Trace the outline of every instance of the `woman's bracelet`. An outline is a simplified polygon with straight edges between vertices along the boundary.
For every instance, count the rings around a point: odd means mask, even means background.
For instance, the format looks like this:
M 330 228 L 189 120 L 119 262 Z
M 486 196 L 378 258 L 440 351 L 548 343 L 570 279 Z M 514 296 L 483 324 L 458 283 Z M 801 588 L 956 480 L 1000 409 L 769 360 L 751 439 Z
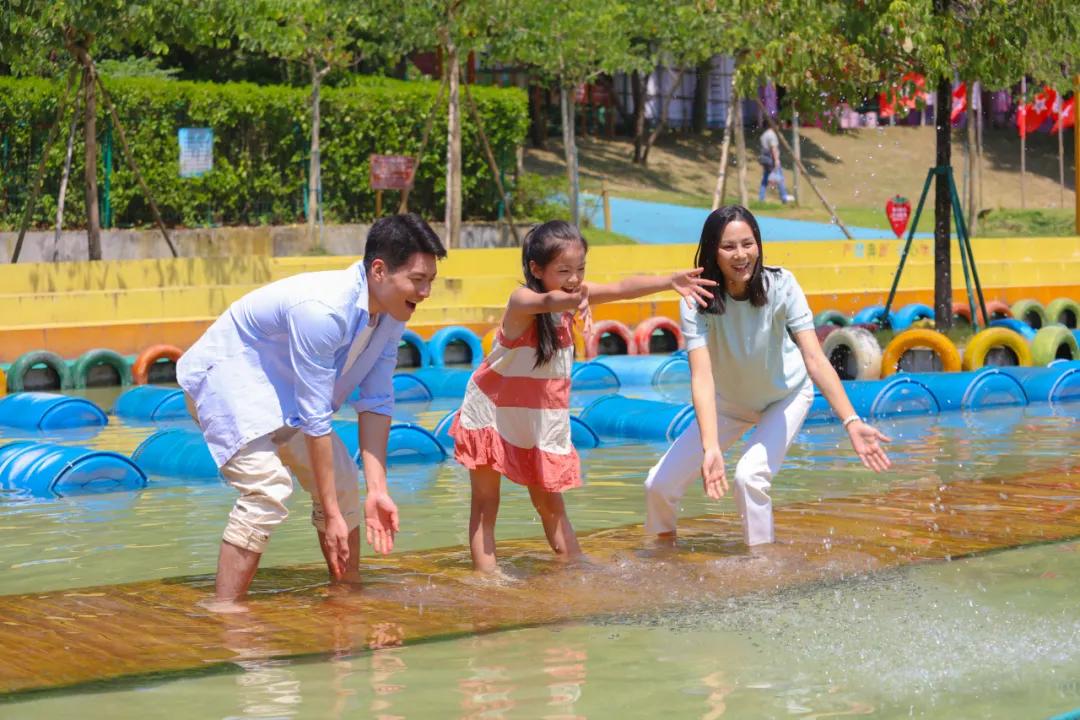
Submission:
M 853 414 L 843 420 L 842 424 L 842 428 L 846 430 L 851 423 L 862 420 L 858 414 Z

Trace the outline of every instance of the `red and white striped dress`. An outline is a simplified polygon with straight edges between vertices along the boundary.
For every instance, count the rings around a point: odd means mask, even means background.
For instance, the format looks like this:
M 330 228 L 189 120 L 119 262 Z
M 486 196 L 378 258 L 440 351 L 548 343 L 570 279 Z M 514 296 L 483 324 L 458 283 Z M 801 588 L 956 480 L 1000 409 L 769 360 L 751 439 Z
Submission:
M 499 329 L 491 352 L 469 380 L 463 402 L 450 431 L 455 440 L 455 458 L 469 469 L 490 466 L 513 482 L 554 492 L 561 492 L 581 485 L 579 457 L 571 442 L 569 404 L 574 353 L 572 313 L 564 313 L 558 320 L 556 331 L 557 349 L 548 363 L 535 368 L 537 340 L 536 322 L 518 338 L 508 341 Z

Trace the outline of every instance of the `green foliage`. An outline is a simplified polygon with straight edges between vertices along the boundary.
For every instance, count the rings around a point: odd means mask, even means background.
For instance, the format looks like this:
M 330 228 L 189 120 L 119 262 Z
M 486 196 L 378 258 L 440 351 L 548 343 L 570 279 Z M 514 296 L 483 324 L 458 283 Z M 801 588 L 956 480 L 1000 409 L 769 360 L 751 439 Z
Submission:
M 302 220 L 307 167 L 306 156 L 310 125 L 307 89 L 276 86 L 197 83 L 141 78 L 105 80 L 126 129 L 130 145 L 167 223 L 179 225 L 288 223 Z M 418 149 L 424 123 L 439 87 L 434 83 L 408 83 L 379 78 L 365 79 L 323 91 L 323 174 L 325 213 L 328 222 L 352 222 L 373 217 L 375 196 L 368 183 L 370 154 L 414 154 Z M 15 226 L 32 173 L 63 89 L 55 83 L 33 79 L 0 78 L 0 226 Z M 527 126 L 526 96 L 519 89 L 471 88 L 495 153 L 504 167 L 511 168 L 516 147 L 523 142 Z M 445 183 L 446 106 L 438 108 L 432 136 L 419 167 L 409 208 L 433 218 L 442 214 Z M 493 218 L 498 198 L 473 122 L 463 119 L 463 186 L 466 216 Z M 150 225 L 152 215 L 114 140 L 112 202 L 118 226 Z M 214 128 L 214 170 L 201 178 L 179 178 L 177 129 L 188 126 L 208 126 Z M 45 227 L 53 219 L 65 145 L 54 145 L 34 223 Z M 81 226 L 86 215 L 81 192 L 68 192 L 64 218 L 69 226 Z M 81 135 L 75 149 L 72 178 L 82 177 Z M 98 130 L 104 135 L 107 125 L 105 109 L 99 107 Z M 387 192 L 386 204 L 392 207 L 398 193 Z

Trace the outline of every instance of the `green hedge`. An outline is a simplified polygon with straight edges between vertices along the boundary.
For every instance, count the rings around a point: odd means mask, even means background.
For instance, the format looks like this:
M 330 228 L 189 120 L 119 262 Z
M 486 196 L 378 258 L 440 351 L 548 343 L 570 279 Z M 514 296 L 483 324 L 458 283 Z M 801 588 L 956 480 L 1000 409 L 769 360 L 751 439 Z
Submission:
M 142 78 L 106 81 L 138 162 L 168 225 L 292 223 L 303 221 L 310 131 L 309 88 L 201 83 Z M 369 154 L 414 154 L 419 148 L 424 123 L 438 89 L 438 84 L 363 77 L 341 88 L 323 90 L 321 137 L 324 213 L 327 222 L 363 221 L 374 215 L 374 195 L 369 186 Z M 0 227 L 15 228 L 63 87 L 51 81 L 0 77 Z M 515 148 L 524 142 L 528 121 L 526 95 L 518 89 L 471 87 L 497 158 L 507 171 L 512 170 Z M 444 95 L 410 200 L 410 208 L 432 218 L 443 216 L 447 113 Z M 498 199 L 474 124 L 463 107 L 463 188 L 465 217 L 489 218 L 495 215 Z M 114 224 L 120 227 L 152 225 L 150 210 L 122 156 L 118 136 L 114 130 L 111 190 Z M 187 126 L 208 126 L 214 129 L 214 170 L 201 178 L 179 178 L 177 129 Z M 36 226 L 53 225 L 68 127 L 66 122 L 51 153 L 42 195 L 33 221 Z M 65 226 L 82 227 L 85 216 L 82 128 L 79 124 L 65 211 Z M 99 103 L 98 119 L 99 139 L 104 140 L 108 125 L 106 109 Z M 398 193 L 386 192 L 383 208 L 395 208 Z M 103 166 L 99 163 L 99 188 L 104 182 Z

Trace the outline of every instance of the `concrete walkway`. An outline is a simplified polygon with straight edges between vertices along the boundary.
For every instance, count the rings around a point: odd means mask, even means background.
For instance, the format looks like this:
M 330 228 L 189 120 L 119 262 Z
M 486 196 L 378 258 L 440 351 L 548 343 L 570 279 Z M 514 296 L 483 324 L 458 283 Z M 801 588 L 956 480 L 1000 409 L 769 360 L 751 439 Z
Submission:
M 619 198 L 611 198 L 612 231 L 629 236 L 640 242 L 649 244 L 694 243 L 698 242 L 703 224 L 710 212 L 708 209 Z M 828 223 L 792 220 L 757 215 L 764 241 L 845 240 L 844 235 L 838 226 Z M 862 240 L 895 239 L 894 234 L 889 230 L 848 226 L 855 239 Z M 598 196 L 583 196 L 589 208 L 596 207 L 589 218 L 595 227 L 603 227 L 602 205 Z M 926 233 L 916 233 L 919 238 L 932 237 Z

